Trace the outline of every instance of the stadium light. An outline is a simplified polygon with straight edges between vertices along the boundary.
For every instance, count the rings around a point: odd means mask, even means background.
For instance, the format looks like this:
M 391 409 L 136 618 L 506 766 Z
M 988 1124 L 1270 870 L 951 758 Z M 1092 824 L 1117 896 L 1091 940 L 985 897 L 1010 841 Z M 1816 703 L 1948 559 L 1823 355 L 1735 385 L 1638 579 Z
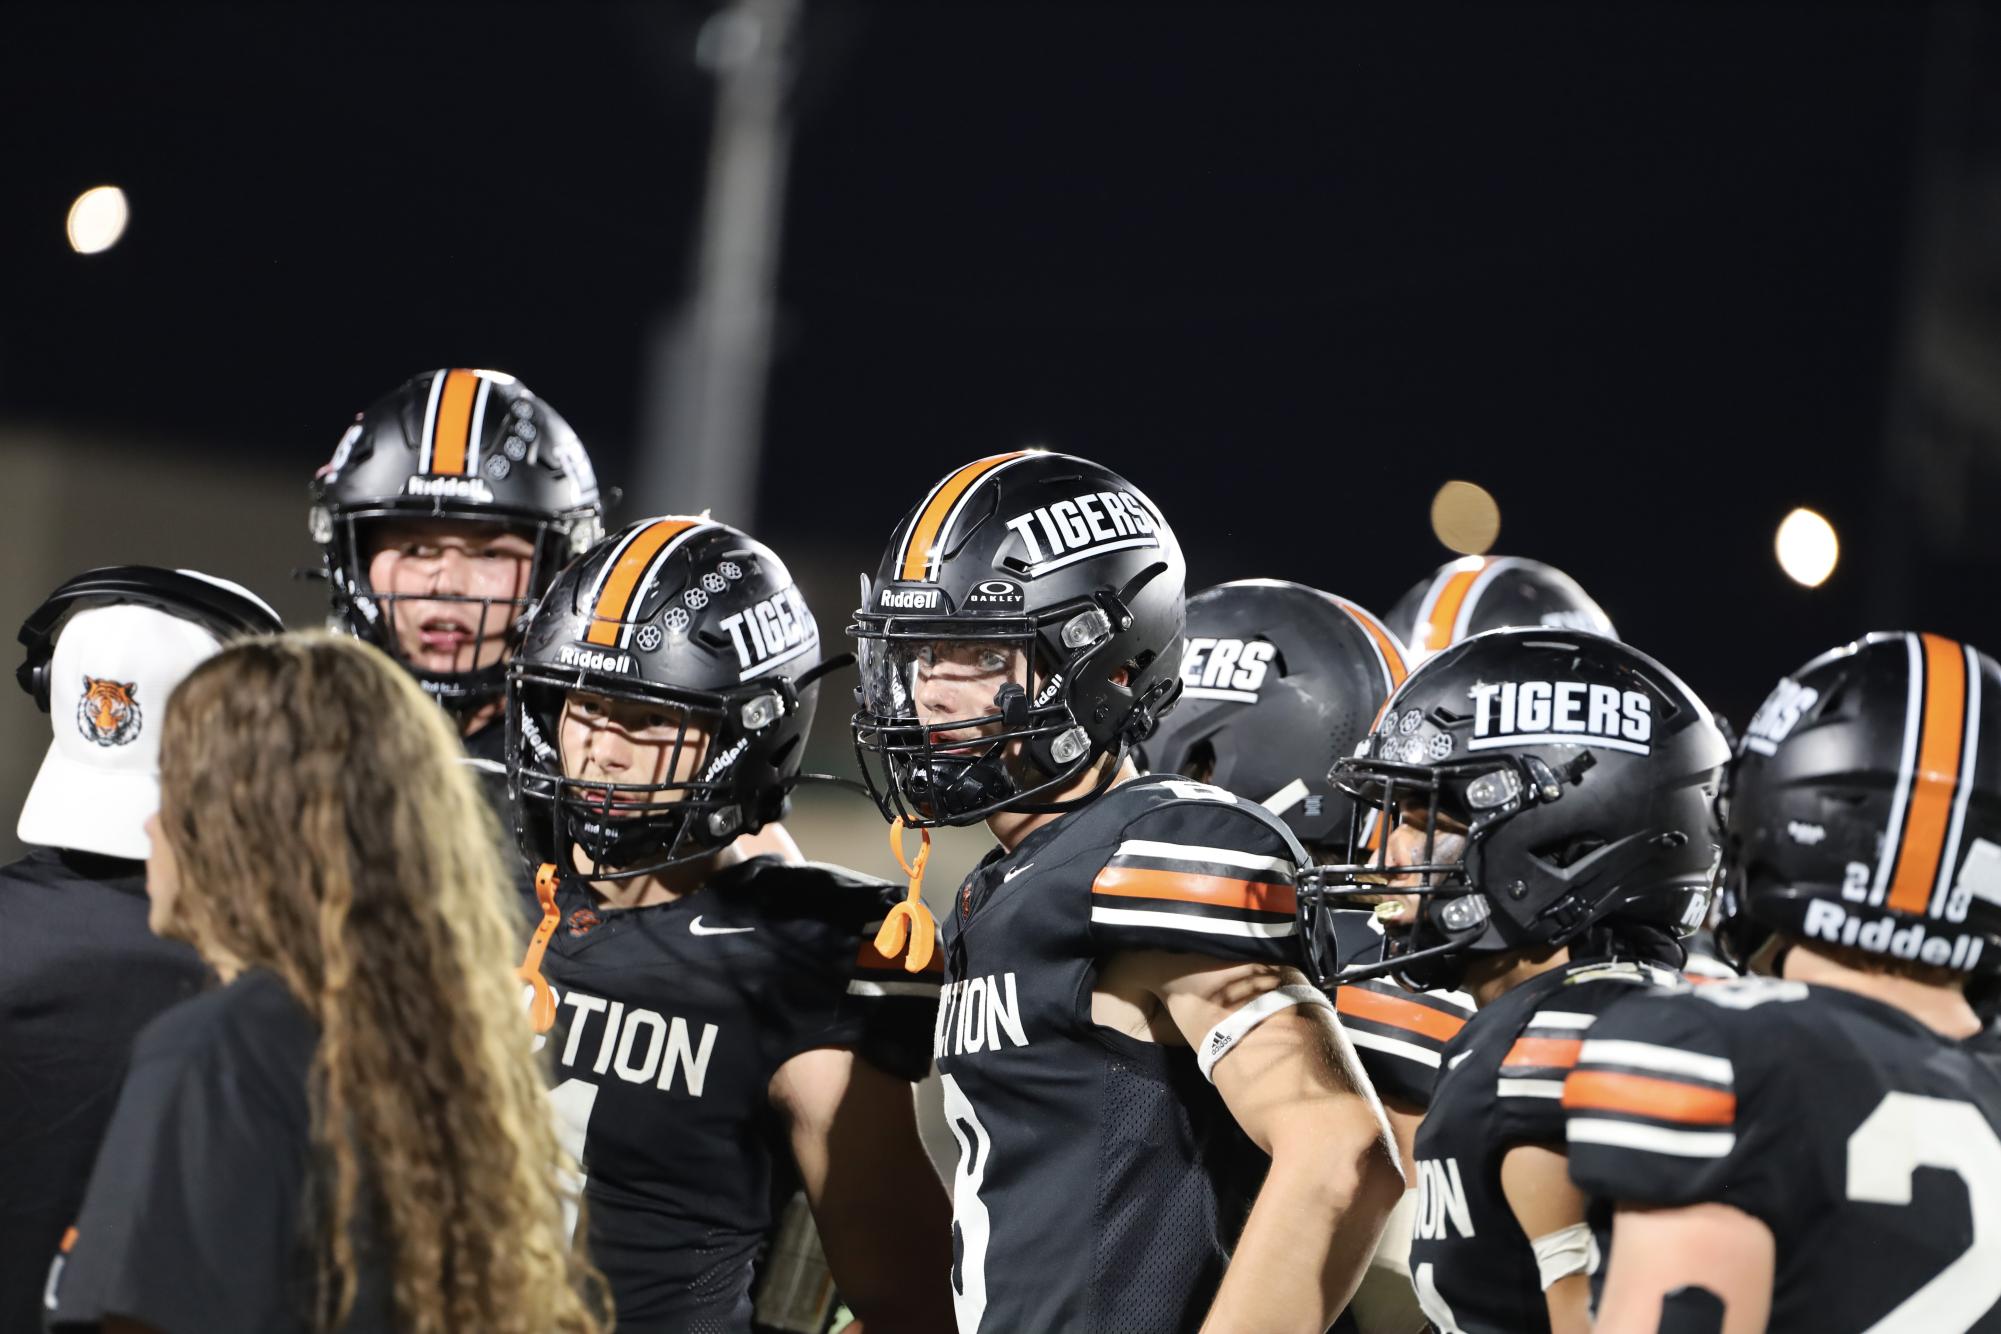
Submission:
M 1500 530 L 1500 515 L 1497 502 L 1489 492 L 1477 484 L 1461 480 L 1450 480 L 1443 484 L 1434 496 L 1431 508 L 1431 523 L 1438 540 L 1450 550 L 1471 556 L 1483 555 L 1492 548 Z
M 103 185 L 85 190 L 72 204 L 67 214 L 66 231 L 69 243 L 78 254 L 97 254 L 109 249 L 121 238 L 128 224 L 130 212 L 126 194 L 117 186 Z
M 1825 582 L 1836 567 L 1839 556 L 1839 542 L 1833 526 L 1825 517 L 1810 508 L 1800 507 L 1793 510 L 1785 517 L 1777 529 L 1775 544 L 1777 559 L 1786 575 L 1803 586 L 1816 587 Z

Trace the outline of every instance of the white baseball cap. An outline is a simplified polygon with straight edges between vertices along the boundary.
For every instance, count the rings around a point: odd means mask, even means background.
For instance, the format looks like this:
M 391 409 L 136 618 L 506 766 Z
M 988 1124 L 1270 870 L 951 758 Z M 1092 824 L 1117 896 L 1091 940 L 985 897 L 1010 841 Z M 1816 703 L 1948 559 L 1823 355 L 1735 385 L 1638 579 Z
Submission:
M 117 604 L 79 610 L 63 625 L 50 658 L 49 705 L 54 738 L 20 814 L 16 833 L 23 842 L 144 861 L 151 853 L 143 823 L 159 806 L 159 727 L 169 695 L 195 667 L 222 647 L 216 635 L 198 623 L 143 605 Z

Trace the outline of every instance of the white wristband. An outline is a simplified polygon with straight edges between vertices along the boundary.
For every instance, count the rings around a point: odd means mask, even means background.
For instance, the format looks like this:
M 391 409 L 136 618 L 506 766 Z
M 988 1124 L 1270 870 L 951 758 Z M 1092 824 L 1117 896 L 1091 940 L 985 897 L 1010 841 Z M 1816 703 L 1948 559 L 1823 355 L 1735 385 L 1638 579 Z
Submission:
M 1537 1262 L 1541 1287 L 1545 1292 L 1557 1282 L 1572 1275 L 1595 1273 L 1599 1266 L 1600 1255 L 1596 1240 L 1588 1224 L 1578 1223 L 1533 1239 L 1532 1246 Z
M 1198 1066 L 1205 1079 L 1213 1083 L 1213 1069 L 1217 1062 L 1269 1016 L 1296 1005 L 1318 1005 L 1333 1012 L 1334 1006 L 1327 996 L 1317 988 L 1309 985 L 1289 985 L 1261 994 L 1218 1023 L 1210 1030 L 1197 1050 Z

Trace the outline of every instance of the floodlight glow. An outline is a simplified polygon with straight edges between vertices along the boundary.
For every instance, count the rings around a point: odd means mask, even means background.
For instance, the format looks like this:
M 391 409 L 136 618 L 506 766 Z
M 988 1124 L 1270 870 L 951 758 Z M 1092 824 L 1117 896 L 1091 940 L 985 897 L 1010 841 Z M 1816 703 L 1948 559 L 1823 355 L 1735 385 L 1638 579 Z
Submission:
M 1828 579 L 1837 565 L 1839 554 L 1839 542 L 1831 523 L 1823 516 L 1812 509 L 1801 507 L 1790 512 L 1777 528 L 1775 549 L 1778 561 L 1787 576 L 1803 586 L 1816 588 Z
M 1435 535 L 1448 549 L 1470 556 L 1477 556 L 1491 550 L 1500 530 L 1500 514 L 1497 502 L 1485 488 L 1469 481 L 1451 480 L 1443 484 L 1434 496 L 1431 508 L 1431 521 Z
M 106 185 L 85 190 L 71 205 L 66 219 L 66 233 L 72 249 L 81 254 L 97 254 L 109 249 L 122 237 L 131 215 L 125 193 L 119 187 Z

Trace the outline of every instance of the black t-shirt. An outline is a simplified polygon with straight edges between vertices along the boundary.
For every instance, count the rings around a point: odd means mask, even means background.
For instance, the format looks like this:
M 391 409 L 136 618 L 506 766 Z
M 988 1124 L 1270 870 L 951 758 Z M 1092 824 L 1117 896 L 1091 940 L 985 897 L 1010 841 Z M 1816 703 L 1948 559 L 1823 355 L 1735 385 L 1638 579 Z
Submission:
M 279 1333 L 310 1328 L 318 1202 L 310 1179 L 311 1121 L 307 1084 L 319 1034 L 309 1015 L 274 974 L 255 970 L 171 1009 L 143 1030 L 91 1179 L 71 1249 L 49 1278 L 52 1329 L 93 1328 L 109 1315 L 124 1315 L 170 1334 Z M 340 1328 L 350 1334 L 393 1329 L 386 1280 L 377 1249 L 357 1239 L 358 1292 L 350 1317 Z
M 901 891 L 839 868 L 759 857 L 725 868 L 694 892 L 672 902 L 624 910 L 599 907 L 587 886 L 565 877 L 555 895 L 563 920 L 548 944 L 541 968 L 557 999 L 556 1026 L 541 1040 L 555 1069 L 552 1096 L 567 1143 L 583 1160 L 590 1254 L 610 1283 L 621 1331 L 748 1331 L 754 1261 L 795 1176 L 784 1128 L 767 1092 L 774 1073 L 791 1057 L 816 1047 L 847 1047 L 890 1075 L 915 1082 L 927 1072 L 940 982 L 937 971 L 912 976 L 873 950 L 872 935 Z
M 49 1264 L 82 1203 L 90 1169 L 112 1112 L 135 1034 L 160 1012 L 198 992 L 207 971 L 194 951 L 149 932 L 142 863 L 41 847 L 0 872 L 0 1133 L 0 1331 L 37 1328 Z
M 1901 1010 L 1846 990 L 1764 978 L 1744 978 L 1677 995 L 1636 995 L 1612 1007 L 1589 1035 L 1564 1088 L 1571 1178 L 1599 1200 L 1668 1208 L 1717 1201 L 1762 1220 L 1775 1238 L 1776 1259 L 1769 1329 L 1776 1332 L 1843 1330 L 2001 1331 L 2001 1273 L 1991 1226 L 2001 1194 L 2001 1036 L 1989 1031 L 1960 1042 L 1943 1037 Z

